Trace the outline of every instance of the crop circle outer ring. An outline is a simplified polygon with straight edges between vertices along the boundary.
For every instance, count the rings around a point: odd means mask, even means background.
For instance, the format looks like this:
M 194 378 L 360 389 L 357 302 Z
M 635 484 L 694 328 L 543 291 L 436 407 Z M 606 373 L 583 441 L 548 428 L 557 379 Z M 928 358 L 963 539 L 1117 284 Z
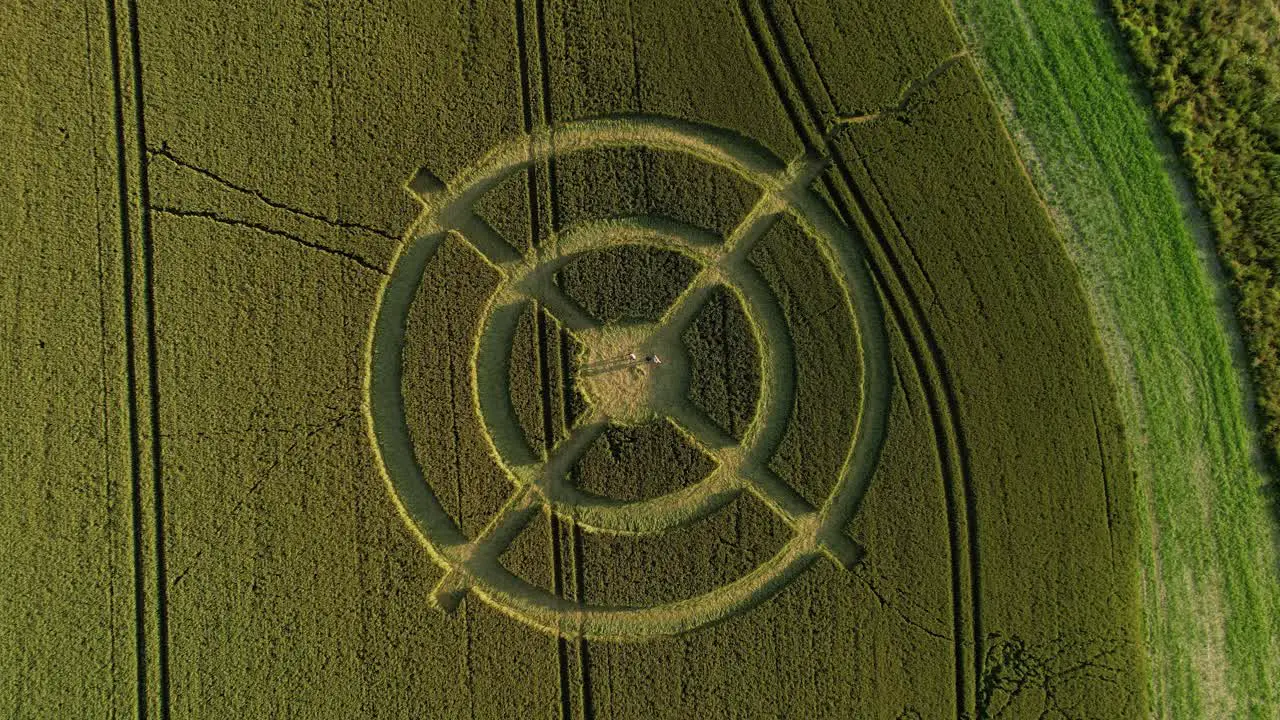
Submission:
M 364 410 L 366 426 L 381 471 L 399 511 L 436 563 L 452 572 L 463 572 L 472 591 L 500 611 L 551 634 L 595 639 L 634 640 L 679 633 L 718 622 L 753 607 L 776 594 L 821 554 L 822 537 L 841 533 L 857 511 L 876 464 L 885 429 L 892 384 L 882 307 L 861 244 L 812 189 L 785 186 L 786 165 L 754 141 L 713 127 L 666 118 L 630 116 L 573 121 L 523 135 L 500 144 L 438 192 L 423 196 L 424 210 L 398 246 L 376 300 L 365 355 Z M 834 268 L 857 326 L 863 366 L 861 403 L 856 431 L 834 488 L 819 511 L 820 521 L 809 533 L 797 533 L 776 554 L 745 575 L 695 597 L 647 607 L 584 606 L 532 585 L 495 562 L 463 569 L 459 554 L 470 542 L 432 492 L 414 455 L 404 410 L 401 366 L 407 317 L 426 264 L 447 231 L 458 208 L 464 208 L 515 171 L 560 155 L 593 150 L 632 147 L 684 153 L 734 172 L 763 190 L 784 197 L 784 211 L 800 223 Z

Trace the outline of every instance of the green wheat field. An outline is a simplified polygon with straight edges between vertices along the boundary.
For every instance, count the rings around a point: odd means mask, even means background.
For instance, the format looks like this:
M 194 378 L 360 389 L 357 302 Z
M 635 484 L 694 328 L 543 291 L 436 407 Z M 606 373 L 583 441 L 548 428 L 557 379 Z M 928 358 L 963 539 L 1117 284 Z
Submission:
M 1098 280 L 1111 255 L 1082 255 L 1060 216 L 1091 201 L 1037 139 L 1054 120 L 1009 115 L 1009 97 L 1031 104 L 1021 71 L 993 45 L 1007 18 L 934 0 L 645 2 L 322 0 L 279 2 L 132 0 L 74 3 L 4 1 L 1 28 L 0 304 L 5 306 L 4 442 L 0 471 L 0 716 L 19 718 L 956 718 L 1114 718 L 1210 716 L 1200 645 L 1180 646 L 1175 628 L 1231 615 L 1220 606 L 1198 609 L 1158 565 L 1183 556 L 1177 532 L 1201 542 L 1200 504 L 1178 505 L 1180 455 L 1141 390 L 1167 380 L 1163 366 L 1132 366 L 1113 337 L 1158 325 L 1169 310 L 1125 307 L 1119 289 L 1167 281 L 1134 271 L 1123 286 Z M 1185 301 L 1217 368 L 1226 418 L 1243 413 L 1208 289 Z M 1280 645 L 1264 615 L 1237 614 L 1260 657 Z M 1166 217 L 1186 267 L 1167 282 L 1203 272 L 1175 208 Z M 1234 716 L 1266 717 L 1280 703 L 1272 686 Z M 1133 440 L 1147 411 L 1164 471 Z M 1156 168 L 1132 192 L 1171 192 Z M 1248 465 L 1233 448 L 1203 462 Z M 1239 427 L 1213 447 L 1246 447 Z M 1099 212 L 1106 238 L 1125 224 Z

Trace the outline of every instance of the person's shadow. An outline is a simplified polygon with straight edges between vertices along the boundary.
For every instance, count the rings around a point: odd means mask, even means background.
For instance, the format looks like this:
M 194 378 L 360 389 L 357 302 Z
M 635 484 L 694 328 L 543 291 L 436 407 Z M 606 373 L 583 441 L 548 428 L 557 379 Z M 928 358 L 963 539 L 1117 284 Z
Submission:
M 581 364 L 578 368 L 578 372 L 585 376 L 598 375 L 627 369 L 652 362 L 651 357 L 633 357 L 629 355 L 623 355 L 615 358 L 607 358 L 593 362 Z

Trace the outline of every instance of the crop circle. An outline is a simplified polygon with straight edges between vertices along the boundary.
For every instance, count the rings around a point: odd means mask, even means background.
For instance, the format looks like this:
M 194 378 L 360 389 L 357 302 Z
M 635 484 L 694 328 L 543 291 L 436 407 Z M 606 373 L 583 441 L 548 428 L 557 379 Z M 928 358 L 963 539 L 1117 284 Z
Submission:
M 874 470 L 885 424 L 890 386 L 883 316 L 859 242 L 808 185 L 826 160 L 804 156 L 786 165 L 753 141 L 712 127 L 663 118 L 627 117 L 575 121 L 525 135 L 498 146 L 448 184 L 410 183 L 425 207 L 402 241 L 377 300 L 367 348 L 365 410 L 370 436 L 384 476 L 403 517 L 446 574 L 432 597 L 447 608 L 468 591 L 507 614 L 551 633 L 600 639 L 637 639 L 680 633 L 730 617 L 772 597 L 819 555 L 826 555 L 847 568 L 860 552 L 845 534 Z M 568 258 L 608 242 L 630 242 L 683 252 L 699 263 L 699 275 L 662 320 L 651 326 L 593 328 L 569 318 L 589 348 L 632 347 L 647 355 L 666 347 L 688 314 L 697 310 L 709 287 L 727 286 L 741 299 L 752 323 L 765 368 L 759 405 L 740 443 L 699 421 L 679 397 L 662 397 L 662 383 L 636 376 L 629 367 L 616 382 L 599 378 L 583 382 L 595 408 L 542 459 L 523 446 L 501 383 L 488 382 L 508 356 L 518 312 L 533 298 L 557 315 L 552 275 Z M 401 377 L 407 316 L 428 260 L 447 233 L 457 232 L 500 270 L 499 288 L 490 297 L 471 357 L 472 390 L 492 451 L 515 488 L 505 506 L 477 538 L 468 538 L 435 498 L 413 453 L 405 416 Z M 752 492 L 791 527 L 793 535 L 777 554 L 742 577 L 693 598 L 647 607 L 622 607 L 581 604 L 532 585 L 504 568 L 496 558 L 532 515 L 545 507 L 591 532 L 645 535 L 684 525 L 715 511 L 743 491 Z M 747 216 L 724 238 L 659 217 L 608 218 L 569 229 L 559 238 L 554 258 L 516 251 L 480 223 L 470 209 L 475 200 L 512 173 L 556 157 L 592 150 L 631 147 L 685 153 L 739 175 L 760 189 L 761 196 Z M 839 478 L 822 506 L 814 508 L 767 469 L 767 461 L 786 422 L 794 390 L 789 332 L 771 291 L 744 256 L 754 242 L 784 214 L 794 218 L 818 247 L 839 283 L 857 329 L 863 367 L 861 407 Z M 585 494 L 564 481 L 571 464 L 610 421 L 637 422 L 652 414 L 666 415 L 713 452 L 719 467 L 699 483 L 656 498 L 628 502 Z M 641 373 L 675 372 L 675 368 L 645 366 Z

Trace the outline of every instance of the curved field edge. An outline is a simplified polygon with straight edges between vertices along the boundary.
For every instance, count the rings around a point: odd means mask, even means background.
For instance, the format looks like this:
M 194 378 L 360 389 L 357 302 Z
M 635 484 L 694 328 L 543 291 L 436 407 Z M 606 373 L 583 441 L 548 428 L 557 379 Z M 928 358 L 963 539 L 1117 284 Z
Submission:
M 1152 133 L 1150 114 L 1140 106 L 1117 49 L 1115 32 L 1093 4 L 1020 5 L 979 0 L 959 0 L 956 11 L 1033 176 L 1065 238 L 1088 291 L 1125 417 L 1145 541 L 1140 551 L 1152 712 L 1166 717 L 1274 716 L 1280 707 L 1276 616 L 1280 606 L 1274 572 L 1277 566 L 1261 476 L 1252 462 L 1253 446 L 1239 374 L 1233 364 L 1229 332 L 1218 312 L 1216 288 L 1198 248 L 1193 211 L 1182 202 L 1167 171 L 1169 152 Z

